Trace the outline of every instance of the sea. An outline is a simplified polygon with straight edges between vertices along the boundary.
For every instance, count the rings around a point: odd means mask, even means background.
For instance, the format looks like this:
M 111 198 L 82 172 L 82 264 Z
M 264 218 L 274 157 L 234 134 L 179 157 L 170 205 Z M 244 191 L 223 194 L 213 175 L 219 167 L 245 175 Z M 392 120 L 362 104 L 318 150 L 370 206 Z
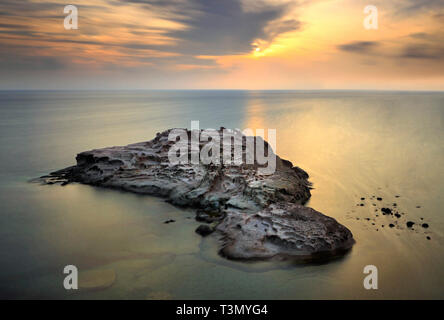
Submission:
M 0 298 L 7 299 L 444 299 L 444 92 L 344 91 L 96 91 L 0 91 Z M 350 229 L 356 241 L 352 250 L 341 258 L 315 263 L 288 261 L 241 262 L 228 260 L 218 255 L 218 236 L 201 237 L 194 231 L 199 225 L 192 210 L 175 207 L 158 198 L 79 184 L 47 185 L 31 182 L 35 178 L 75 164 L 75 154 L 91 149 L 123 145 L 150 140 L 159 132 L 172 128 L 190 128 L 192 121 L 199 121 L 200 128 L 227 128 L 276 130 L 276 154 L 307 171 L 313 184 L 312 196 L 307 205 L 333 218 Z M 79 273 L 79 289 L 66 289 L 64 283 L 66 279 L 65 266 L 75 266 Z M 377 288 L 366 289 L 364 268 L 369 265 L 377 267 Z M 383 215 L 380 208 L 389 208 L 399 215 Z M 407 227 L 408 220 L 415 223 L 412 228 Z M 176 222 L 164 224 L 171 219 Z

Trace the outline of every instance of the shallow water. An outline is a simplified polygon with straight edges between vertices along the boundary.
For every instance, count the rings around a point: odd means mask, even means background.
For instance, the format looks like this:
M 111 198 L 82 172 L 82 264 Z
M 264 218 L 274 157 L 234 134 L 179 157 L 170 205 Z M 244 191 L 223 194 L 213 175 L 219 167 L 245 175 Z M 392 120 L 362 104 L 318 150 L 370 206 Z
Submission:
M 106 298 L 141 299 L 165 298 L 178 299 L 379 299 L 444 298 L 444 220 L 442 191 L 444 187 L 444 93 L 356 92 L 212 91 L 102 92 L 15 92 L 0 92 L 0 298 L 17 298 L 101 299 Z M 158 132 L 171 127 L 190 127 L 190 120 L 199 120 L 202 128 L 277 128 L 277 153 L 307 171 L 315 188 L 308 205 L 338 220 L 353 232 L 357 244 L 347 256 L 328 263 L 303 265 L 272 262 L 244 263 L 225 260 L 217 255 L 217 242 L 214 237 L 202 238 L 194 233 L 197 223 L 192 212 L 174 207 L 157 198 L 75 184 L 62 187 L 28 183 L 30 179 L 73 164 L 76 153 L 90 149 L 149 140 Z M 111 287 L 94 291 L 66 291 L 63 287 L 63 266 L 75 264 L 82 273 L 92 270 L 113 270 L 117 278 Z M 363 268 L 370 264 L 377 266 L 379 274 L 378 290 L 365 290 Z M 384 216 L 374 210 L 386 206 L 392 207 L 394 202 L 404 215 L 399 219 Z M 411 230 L 404 226 L 407 220 L 429 223 L 430 228 L 425 229 L 417 225 Z M 167 219 L 175 219 L 176 223 L 164 224 Z M 394 221 L 398 222 L 393 229 L 387 226 Z M 383 197 L 382 201 L 374 200 L 372 196 Z

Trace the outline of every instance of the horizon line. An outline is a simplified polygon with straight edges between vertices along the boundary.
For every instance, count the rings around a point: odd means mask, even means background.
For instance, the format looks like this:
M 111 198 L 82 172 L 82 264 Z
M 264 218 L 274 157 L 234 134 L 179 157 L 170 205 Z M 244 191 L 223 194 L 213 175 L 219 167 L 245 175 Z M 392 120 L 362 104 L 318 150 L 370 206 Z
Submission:
M 432 89 L 182 89 L 178 88 L 172 89 L 133 89 L 123 88 L 111 89 L 107 88 L 89 89 L 1 89 L 0 87 L 0 92 L 9 92 L 14 91 L 18 92 L 31 91 L 38 91 L 63 92 L 69 91 L 73 92 L 78 91 L 122 91 L 249 91 L 286 92 L 293 91 L 297 92 L 324 91 L 331 91 L 356 92 L 432 92 L 439 93 L 444 92 L 444 89 L 440 89 L 436 90 Z

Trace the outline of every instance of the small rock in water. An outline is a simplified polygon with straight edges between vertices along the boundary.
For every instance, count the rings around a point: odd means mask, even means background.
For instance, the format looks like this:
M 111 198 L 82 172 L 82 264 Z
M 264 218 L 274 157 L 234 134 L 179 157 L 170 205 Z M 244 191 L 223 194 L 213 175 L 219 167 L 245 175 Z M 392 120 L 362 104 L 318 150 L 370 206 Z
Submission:
M 426 240 L 431 240 L 431 237 L 429 236 L 425 237 L 428 239 Z
M 364 206 L 363 202 L 362 204 L 361 202 L 360 206 Z
M 365 200 L 364 196 L 363 198 L 362 196 L 361 200 Z
M 416 206 L 416 208 L 421 208 L 421 206 Z
M 390 229 L 391 228 L 395 227 L 395 225 L 393 224 L 389 224 Z
M 195 231 L 195 232 L 204 237 L 209 235 L 210 234 L 214 232 L 214 229 L 211 227 L 207 225 L 200 225 Z
M 196 221 L 210 223 L 221 219 L 221 216 L 216 213 L 217 214 L 211 214 L 207 213 L 202 210 L 198 210 L 196 214 Z
M 174 223 L 175 221 L 176 220 L 171 219 L 169 220 L 168 220 L 164 222 L 165 224 Z
M 426 223 L 425 223 L 423 224 L 422 225 L 423 228 L 427 228 L 430 226 Z
M 381 208 L 381 212 L 382 211 L 384 215 L 387 214 L 389 215 L 392 214 L 392 210 L 389 208 Z
M 380 197 L 377 198 L 378 201 L 382 201 L 382 198 Z
M 399 213 L 397 213 L 394 215 L 398 218 L 402 217 L 401 216 Z
M 411 221 L 408 221 L 406 224 L 408 228 L 412 228 L 415 223 Z

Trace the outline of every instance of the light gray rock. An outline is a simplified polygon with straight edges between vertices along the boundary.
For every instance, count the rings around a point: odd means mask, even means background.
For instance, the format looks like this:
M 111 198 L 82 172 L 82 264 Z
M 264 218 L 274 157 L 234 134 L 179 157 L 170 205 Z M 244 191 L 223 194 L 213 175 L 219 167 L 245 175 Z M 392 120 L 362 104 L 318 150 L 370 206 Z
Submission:
M 354 243 L 351 232 L 335 220 L 320 213 L 311 208 L 297 204 L 285 202 L 272 204 L 256 213 L 240 213 L 235 210 L 228 210 L 226 219 L 217 226 L 217 230 L 226 235 L 225 241 L 220 254 L 233 259 L 263 259 L 273 257 L 287 258 L 294 257 L 305 260 L 321 259 L 345 253 Z
M 167 139 L 171 129 L 157 135 L 153 140 L 129 145 L 97 149 L 80 153 L 76 157 L 77 165 L 53 173 L 41 178 L 47 184 L 78 182 L 102 187 L 117 188 L 138 193 L 163 197 L 175 205 L 195 208 L 209 214 L 208 222 L 217 221 L 216 231 L 221 237 L 221 255 L 231 259 L 299 258 L 309 260 L 343 254 L 353 246 L 354 242 L 351 232 L 335 220 L 303 205 L 311 196 L 307 172 L 276 156 L 276 171 L 271 175 L 259 175 L 258 170 L 259 164 L 225 165 L 184 164 L 172 165 L 168 160 L 168 151 L 174 143 Z M 243 156 L 245 156 L 245 140 L 243 144 Z M 260 137 L 256 137 L 257 141 L 264 143 Z M 206 143 L 200 142 L 200 149 Z

